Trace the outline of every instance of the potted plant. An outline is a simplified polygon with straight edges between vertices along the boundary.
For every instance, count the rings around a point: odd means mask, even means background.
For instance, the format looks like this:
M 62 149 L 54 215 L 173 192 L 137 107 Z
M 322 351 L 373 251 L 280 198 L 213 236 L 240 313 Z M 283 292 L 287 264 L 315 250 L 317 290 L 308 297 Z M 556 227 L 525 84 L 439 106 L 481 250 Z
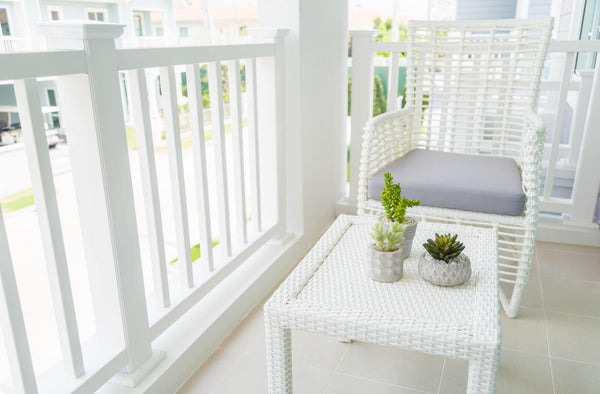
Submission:
M 409 256 L 412 248 L 412 244 L 416 231 L 417 225 L 417 221 L 409 216 L 405 216 L 407 208 L 420 205 L 420 200 L 409 199 L 402 197 L 400 183 L 393 183 L 393 176 L 388 172 L 384 174 L 384 187 L 381 193 L 381 202 L 385 211 L 385 215 L 380 219 L 384 222 L 392 222 L 403 224 L 406 228 L 404 235 L 404 240 L 402 244 L 403 248 L 403 259 Z
M 457 235 L 446 234 L 440 235 L 435 233 L 435 240 L 429 239 L 423 245 L 426 251 L 421 255 L 418 266 L 418 270 L 421 278 L 433 284 L 441 286 L 454 286 L 459 285 L 467 281 L 471 274 L 471 267 L 469 258 L 461 252 L 466 248 L 461 242 L 457 241 Z
M 405 226 L 403 226 L 398 223 L 393 223 L 387 230 L 379 223 L 374 225 L 371 234 L 370 234 L 375 243 L 370 245 L 368 249 L 368 260 L 369 274 L 372 279 L 379 282 L 394 282 L 400 280 L 403 275 L 403 248 L 401 244 L 403 240 L 403 234 L 405 230 Z

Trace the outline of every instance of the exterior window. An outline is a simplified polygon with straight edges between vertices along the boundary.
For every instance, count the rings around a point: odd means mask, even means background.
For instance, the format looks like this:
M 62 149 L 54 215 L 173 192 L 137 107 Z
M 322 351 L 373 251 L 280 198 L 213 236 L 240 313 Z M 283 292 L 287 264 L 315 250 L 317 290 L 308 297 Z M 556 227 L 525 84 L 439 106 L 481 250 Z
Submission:
M 56 106 L 57 104 L 55 92 L 53 89 L 48 89 L 47 92 L 49 106 Z
M 104 12 L 100 11 L 88 11 L 87 14 L 88 20 L 104 21 L 105 20 L 104 16 Z
M 181 26 L 183 27 L 179 27 L 179 36 L 182 37 L 188 37 L 189 35 L 189 30 L 187 26 Z
M 60 117 L 58 113 L 59 112 L 53 112 L 50 114 L 51 120 L 51 128 L 53 129 L 60 128 Z M 49 106 L 57 106 L 56 94 L 54 89 L 47 89 L 47 93 L 48 101 Z
M 136 36 L 140 37 L 143 36 L 143 29 L 142 20 L 142 16 L 138 14 L 135 14 L 134 17 L 134 27 Z
M 48 13 L 50 20 L 55 21 L 64 19 L 63 18 L 62 7 L 54 6 L 49 6 L 48 9 Z
M 579 40 L 598 40 L 600 37 L 600 3 L 596 0 L 586 0 L 585 3 Z M 576 70 L 589 69 L 593 69 L 595 66 L 597 54 L 590 52 L 581 52 L 583 53 L 578 53 L 576 63 Z
M 156 30 L 156 36 L 162 36 L 164 35 L 164 31 L 162 27 L 157 27 Z
M 8 20 L 7 8 L 0 8 L 0 28 L 1 26 L 0 32 L 0 36 L 9 36 L 11 35 Z

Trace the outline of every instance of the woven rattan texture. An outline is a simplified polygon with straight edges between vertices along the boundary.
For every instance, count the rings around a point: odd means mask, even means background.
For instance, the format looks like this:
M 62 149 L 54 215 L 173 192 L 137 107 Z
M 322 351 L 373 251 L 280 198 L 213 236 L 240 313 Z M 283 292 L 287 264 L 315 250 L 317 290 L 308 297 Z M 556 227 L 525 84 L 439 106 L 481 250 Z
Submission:
M 531 264 L 538 212 L 542 154 L 545 128 L 541 120 L 532 111 L 537 101 L 540 80 L 553 23 L 551 18 L 544 19 L 443 22 L 411 22 L 408 29 L 407 106 L 402 110 L 381 115 L 370 120 L 365 127 L 362 149 L 358 187 L 358 214 L 382 214 L 380 202 L 368 200 L 367 187 L 370 176 L 410 150 L 419 148 L 480 155 L 499 155 L 514 158 L 520 166 L 526 202 L 522 216 L 505 216 L 441 208 L 417 207 L 408 212 L 422 220 L 472 225 L 493 228 L 498 232 L 500 281 L 515 285 L 511 293 L 499 295 L 507 316 L 516 317 Z
M 496 242 L 494 230 L 462 226 L 427 223 L 419 224 L 411 257 L 405 261 L 404 276 L 398 283 L 381 283 L 373 281 L 368 277 L 364 252 L 370 243 L 369 231 L 374 219 L 367 217 L 355 217 L 341 215 L 265 305 L 265 320 L 267 328 L 267 352 L 270 393 L 291 392 L 291 353 L 289 328 L 325 333 L 333 336 L 393 346 L 449 357 L 472 360 L 469 375 L 469 392 L 493 392 L 500 342 Z M 418 255 L 424 250 L 421 244 L 436 232 L 458 232 L 472 261 L 473 271 L 471 279 L 463 285 L 452 288 L 445 288 L 432 285 L 419 278 L 417 270 Z

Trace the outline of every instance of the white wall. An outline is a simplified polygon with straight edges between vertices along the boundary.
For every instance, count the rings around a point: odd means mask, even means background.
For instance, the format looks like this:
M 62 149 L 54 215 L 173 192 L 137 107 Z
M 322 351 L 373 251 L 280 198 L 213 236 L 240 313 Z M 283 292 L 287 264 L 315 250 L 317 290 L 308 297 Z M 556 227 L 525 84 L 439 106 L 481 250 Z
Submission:
M 495 19 L 514 18 L 516 13 L 517 0 L 457 0 L 457 6 L 456 19 L 459 20 Z

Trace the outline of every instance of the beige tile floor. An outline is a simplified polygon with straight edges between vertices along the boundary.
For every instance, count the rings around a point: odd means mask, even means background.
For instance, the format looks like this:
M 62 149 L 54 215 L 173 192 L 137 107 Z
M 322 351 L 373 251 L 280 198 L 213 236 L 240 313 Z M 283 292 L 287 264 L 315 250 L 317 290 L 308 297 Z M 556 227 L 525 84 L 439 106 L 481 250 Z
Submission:
M 559 394 L 600 393 L 600 248 L 578 247 L 546 243 L 538 243 L 529 283 L 525 293 L 520 313 L 517 319 L 502 318 L 502 349 L 497 384 L 497 393 L 550 393 Z M 316 334 L 292 331 L 294 393 L 352 394 L 357 393 L 379 394 L 404 393 L 464 393 L 466 389 L 467 365 L 466 361 L 450 359 L 397 349 L 356 342 L 345 344 L 332 338 Z M 261 303 L 251 313 L 180 390 L 181 394 L 197 393 L 238 394 L 267 393 L 263 315 Z

